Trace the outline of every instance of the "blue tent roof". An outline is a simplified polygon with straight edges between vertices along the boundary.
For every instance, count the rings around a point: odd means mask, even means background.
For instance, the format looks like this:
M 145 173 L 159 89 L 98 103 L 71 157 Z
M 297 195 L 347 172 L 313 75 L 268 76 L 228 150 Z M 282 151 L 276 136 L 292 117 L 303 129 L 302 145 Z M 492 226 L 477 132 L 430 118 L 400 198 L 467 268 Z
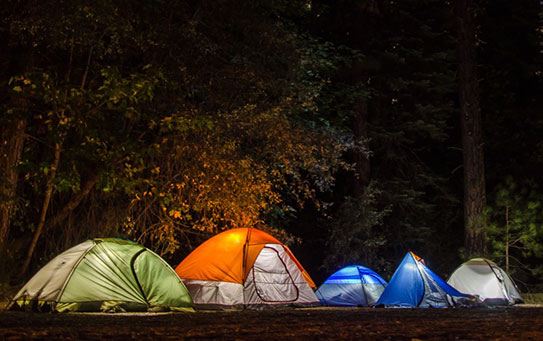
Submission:
M 351 265 L 343 268 L 331 275 L 319 288 L 315 293 L 321 302 L 326 305 L 343 306 L 369 306 L 374 305 L 386 286 L 386 281 L 381 278 L 377 273 L 368 268 L 358 265 Z
M 461 293 L 449 285 L 422 263 L 419 258 L 411 252 L 408 252 L 393 275 L 387 287 L 375 305 L 380 305 L 398 307 L 447 307 L 455 305 L 457 300 L 469 297 Z

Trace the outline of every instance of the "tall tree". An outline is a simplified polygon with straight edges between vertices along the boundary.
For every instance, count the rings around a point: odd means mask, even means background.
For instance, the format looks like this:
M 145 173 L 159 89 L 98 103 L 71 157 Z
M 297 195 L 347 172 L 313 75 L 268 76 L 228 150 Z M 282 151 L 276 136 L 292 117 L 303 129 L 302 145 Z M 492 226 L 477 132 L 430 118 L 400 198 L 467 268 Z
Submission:
M 541 245 L 542 203 L 543 169 L 543 122 L 541 114 L 543 110 L 543 74 L 542 70 L 543 64 L 543 4 L 538 0 L 516 1 L 496 0 L 486 3 L 479 16 L 481 45 L 478 51 L 478 61 L 481 78 L 481 104 L 485 145 L 485 166 L 487 193 L 488 252 L 499 265 L 510 268 L 510 273 L 518 284 L 528 284 L 534 291 L 538 290 L 533 284 L 540 283 L 543 274 Z
M 305 2 L 229 1 L 216 2 L 85 1 L 77 4 L 64 0 L 49 2 L 29 0 L 7 2 L 8 6 L 0 9 L 1 33 L 10 34 L 6 44 L 12 51 L 28 49 L 35 52 L 33 67 L 12 71 L 3 60 L 0 91 L 13 99 L 4 103 L 5 109 L 16 110 L 16 100 L 27 102 L 26 140 L 19 165 L 20 177 L 16 190 L 19 206 L 13 238 L 27 239 L 35 231 L 24 267 L 32 267 L 35 259 L 42 259 L 79 240 L 106 232 L 139 240 L 161 253 L 189 250 L 195 239 L 232 227 L 257 225 L 271 230 L 279 226 L 269 219 L 270 215 L 291 214 L 297 204 L 316 203 L 314 189 L 328 190 L 334 181 L 333 170 L 342 166 L 343 143 L 323 127 L 315 128 L 302 117 L 292 114 L 312 107 L 320 83 L 308 84 L 303 73 L 318 59 L 325 64 L 325 58 L 307 54 L 307 36 L 297 33 L 287 15 L 298 17 L 306 11 Z M 51 146 L 58 145 L 62 155 L 53 157 Z M 19 58 L 13 53 L 9 53 L 10 63 Z
M 28 106 L 26 102 L 21 100 L 5 87 L 0 86 L 0 132 L 0 245 L 8 239 L 11 221 L 17 201 L 16 191 L 19 174 L 19 167 L 25 139 L 28 111 Z M 10 33 L 5 19 L 10 14 L 10 10 L 13 4 L 3 6 L 0 10 L 0 41 L 0 47 L 9 58 L 2 58 L 0 65 L 0 80 L 6 85 L 14 74 L 26 72 L 32 63 L 33 49 L 28 47 L 10 50 L 10 43 L 14 38 Z M 14 11 L 20 10 L 15 5 Z
M 24 142 L 24 134 L 26 123 L 25 119 L 19 118 L 0 122 L 0 214 L 0 244 L 4 242 L 8 237 L 10 224 L 10 219 L 13 209 L 16 195 L 16 190 L 18 178 L 18 173 L 17 166 L 20 160 Z
M 451 130 L 449 121 L 453 111 L 452 98 L 456 89 L 451 64 L 454 53 L 454 45 L 447 26 L 451 10 L 443 2 L 435 0 L 392 2 L 342 0 L 334 2 L 312 1 L 315 24 L 313 33 L 339 47 L 346 46 L 358 53 L 358 58 L 338 70 L 319 97 L 321 115 L 327 113 L 332 124 L 342 124 L 355 140 L 365 139 L 366 156 L 353 150 L 346 158 L 355 164 L 356 178 L 339 174 L 332 222 L 324 239 L 334 235 L 335 241 L 328 243 L 327 255 L 339 255 L 326 261 L 332 268 L 341 265 L 328 263 L 365 261 L 381 269 L 386 262 L 392 263 L 408 248 L 424 248 L 430 254 L 444 252 L 432 246 L 446 240 L 450 243 L 455 238 L 447 238 L 455 223 L 457 202 L 450 192 L 447 181 L 452 168 L 448 160 L 452 153 L 447 147 Z M 344 259 L 346 249 L 358 250 Z M 371 250 L 371 254 L 363 255 L 360 250 Z M 358 197 L 358 202 L 346 196 Z
M 477 71 L 476 44 L 477 46 L 476 7 L 474 0 L 456 0 L 455 9 L 457 28 L 458 76 L 458 82 L 462 145 L 463 151 L 464 193 L 464 216 L 465 238 L 465 249 L 467 256 L 486 253 L 486 224 L 484 214 L 486 203 L 486 196 L 481 111 L 479 93 L 479 81 Z

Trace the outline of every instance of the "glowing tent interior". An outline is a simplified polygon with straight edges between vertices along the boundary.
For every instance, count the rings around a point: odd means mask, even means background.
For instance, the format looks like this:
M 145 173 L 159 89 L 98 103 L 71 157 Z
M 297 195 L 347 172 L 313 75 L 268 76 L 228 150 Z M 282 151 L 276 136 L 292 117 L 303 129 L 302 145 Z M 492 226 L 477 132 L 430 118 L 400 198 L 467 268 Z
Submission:
M 464 263 L 454 271 L 447 282 L 456 288 L 461 292 L 478 297 L 482 302 L 488 305 L 510 305 L 523 302 L 515 283 L 506 272 L 490 260 L 482 258 L 474 258 Z
M 350 265 L 342 268 L 330 276 L 319 288 L 315 293 L 323 305 L 334 306 L 373 306 L 379 298 L 387 285 L 386 281 L 375 272 L 370 269 L 360 265 Z

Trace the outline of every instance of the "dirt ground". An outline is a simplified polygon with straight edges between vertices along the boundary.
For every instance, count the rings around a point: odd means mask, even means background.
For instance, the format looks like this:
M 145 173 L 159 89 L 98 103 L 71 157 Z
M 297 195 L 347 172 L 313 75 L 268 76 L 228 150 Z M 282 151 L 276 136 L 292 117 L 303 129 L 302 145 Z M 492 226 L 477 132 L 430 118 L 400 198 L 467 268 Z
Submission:
M 38 340 L 114 340 L 137 339 L 271 339 L 302 339 L 417 340 L 543 340 L 543 306 L 520 306 L 507 308 L 438 309 L 326 308 L 284 309 L 257 311 L 251 310 L 228 312 L 164 313 L 103 314 L 99 313 L 76 313 L 54 314 L 48 313 L 0 312 L 0 339 L 7 340 L 33 339 Z

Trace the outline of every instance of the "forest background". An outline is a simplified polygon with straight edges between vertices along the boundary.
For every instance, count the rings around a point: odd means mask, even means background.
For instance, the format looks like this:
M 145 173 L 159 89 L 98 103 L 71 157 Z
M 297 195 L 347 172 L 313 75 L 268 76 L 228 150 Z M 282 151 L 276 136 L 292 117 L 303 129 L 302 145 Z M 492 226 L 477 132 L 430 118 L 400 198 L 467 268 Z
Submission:
M 448 1 L 306 0 L 185 0 L 115 0 L 71 1 L 7 0 L 0 7 L 0 283 L 20 284 L 56 254 L 88 238 L 113 236 L 136 240 L 163 256 L 173 267 L 208 237 L 232 227 L 262 228 L 288 244 L 318 284 L 339 267 L 352 263 L 368 266 L 388 278 L 408 249 L 417 253 L 436 272 L 445 277 L 466 258 L 482 254 L 508 269 L 522 291 L 543 291 L 543 6 L 539 0 Z

